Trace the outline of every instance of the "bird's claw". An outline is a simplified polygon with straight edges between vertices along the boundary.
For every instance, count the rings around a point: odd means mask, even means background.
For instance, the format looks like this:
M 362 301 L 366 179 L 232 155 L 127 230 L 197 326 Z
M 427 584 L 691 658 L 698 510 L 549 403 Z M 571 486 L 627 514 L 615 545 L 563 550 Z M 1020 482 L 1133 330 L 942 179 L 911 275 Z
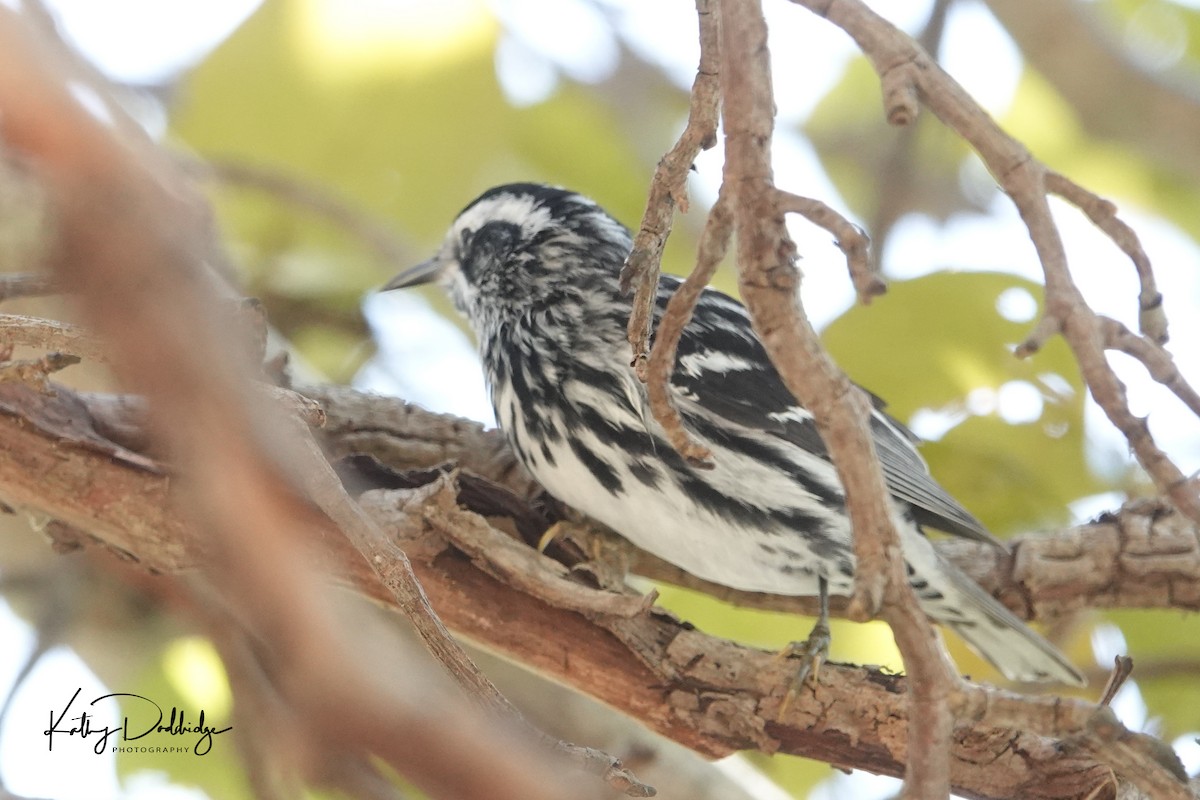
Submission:
M 801 662 L 791 681 L 777 714 L 777 719 L 781 718 L 807 682 L 815 691 L 821 667 L 828 658 L 831 641 L 831 635 L 828 623 L 819 619 L 804 642 L 792 642 L 780 651 L 778 658 L 785 659 L 796 657 L 800 658 Z
M 561 520 L 554 523 L 543 533 L 538 542 L 536 548 L 537 551 L 544 554 L 547 547 L 557 539 L 564 532 L 564 526 Z

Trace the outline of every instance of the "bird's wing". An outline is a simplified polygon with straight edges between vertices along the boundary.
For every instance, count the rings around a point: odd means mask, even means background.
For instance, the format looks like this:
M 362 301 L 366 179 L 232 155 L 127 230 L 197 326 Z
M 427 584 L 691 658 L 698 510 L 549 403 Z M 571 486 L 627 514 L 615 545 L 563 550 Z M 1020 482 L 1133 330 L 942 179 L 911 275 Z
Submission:
M 685 403 L 693 403 L 706 413 L 747 428 L 764 431 L 828 460 L 829 454 L 810 413 L 798 404 L 782 381 L 752 329 L 747 312 L 740 303 L 714 290 L 705 290 L 681 338 L 672 383 Z M 910 506 L 917 522 L 955 535 L 999 545 L 986 528 L 931 477 L 927 466 L 915 448 L 916 436 L 882 410 L 883 402 L 870 394 L 874 407 L 870 421 L 871 432 L 890 493 Z M 660 313 L 679 280 L 665 276 L 659 292 L 658 309 Z

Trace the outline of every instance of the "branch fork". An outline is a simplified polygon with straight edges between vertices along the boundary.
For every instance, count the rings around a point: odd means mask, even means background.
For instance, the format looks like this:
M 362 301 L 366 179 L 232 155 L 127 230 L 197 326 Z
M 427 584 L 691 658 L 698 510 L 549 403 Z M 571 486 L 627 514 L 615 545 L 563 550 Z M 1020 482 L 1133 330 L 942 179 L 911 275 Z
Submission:
M 718 202 L 706 223 L 695 270 L 670 300 L 651 351 L 647 354 L 659 259 L 669 227 L 670 203 L 686 174 L 657 171 L 642 228 L 623 277 L 641 279 L 628 332 L 639 377 L 648 383 L 654 415 L 678 451 L 696 465 L 707 465 L 710 453 L 688 434 L 669 391 L 677 344 L 701 290 L 727 248 L 730 225 L 736 233 L 739 283 L 754 326 L 788 387 L 813 414 L 846 489 L 855 542 L 857 571 L 851 615 L 881 614 L 891 624 L 910 675 L 909 759 L 904 797 L 946 797 L 949 785 L 948 744 L 963 688 L 904 579 L 897 535 L 885 502 L 885 488 L 865 423 L 868 409 L 823 352 L 800 307 L 792 243 L 783 224 L 784 213 L 797 213 L 832 232 L 845 255 L 859 297 L 864 303 L 883 291 L 883 281 L 869 269 L 866 236 L 824 204 L 774 188 L 769 151 L 774 122 L 765 27 L 759 0 L 721 0 L 712 7 L 721 13 L 700 17 L 702 60 L 719 60 L 719 88 L 725 131 L 725 174 Z M 1129 441 L 1140 463 L 1181 511 L 1200 523 L 1198 482 L 1187 480 L 1154 442 L 1145 422 L 1129 413 L 1124 388 L 1102 356 L 1106 349 L 1120 349 L 1142 362 L 1149 373 L 1200 415 L 1200 397 L 1183 379 L 1166 351 L 1167 325 L 1149 261 L 1132 229 L 1117 217 L 1115 206 L 1045 167 L 1006 133 L 911 39 L 857 0 L 792 0 L 849 32 L 880 74 L 887 120 L 897 126 L 912 123 L 923 103 L 973 147 L 1018 208 L 1037 249 L 1046 277 L 1046 310 L 1016 355 L 1029 356 L 1054 334 L 1063 335 L 1076 356 L 1093 396 Z M 1071 277 L 1062 243 L 1046 201 L 1046 193 L 1057 194 L 1080 209 L 1131 259 L 1139 279 L 1139 337 L 1088 308 Z M 1119 758 L 1118 736 L 1090 734 L 1089 742 L 1133 771 L 1134 778 L 1174 796 L 1181 788 L 1141 760 Z M 687 130 L 670 155 L 680 153 L 688 136 Z M 693 113 L 702 99 L 693 93 Z

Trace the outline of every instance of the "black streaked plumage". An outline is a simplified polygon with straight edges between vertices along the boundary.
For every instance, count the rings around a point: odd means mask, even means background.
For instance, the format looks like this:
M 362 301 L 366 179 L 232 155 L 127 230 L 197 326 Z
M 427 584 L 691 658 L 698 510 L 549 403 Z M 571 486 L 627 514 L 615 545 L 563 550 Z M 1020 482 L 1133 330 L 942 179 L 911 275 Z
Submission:
M 842 489 L 811 415 L 795 402 L 769 361 L 738 301 L 707 289 L 681 339 L 671 388 L 688 429 L 713 452 L 713 469 L 695 469 L 676 453 L 649 411 L 645 389 L 631 371 L 625 333 L 630 301 L 618 290 L 618 274 L 632 244 L 629 232 L 589 199 L 565 190 L 534 184 L 512 184 L 488 190 L 459 214 L 435 258 L 395 278 L 389 289 L 440 279 L 477 334 L 497 418 L 518 457 L 551 494 L 613 528 L 641 547 L 704 579 L 742 590 L 811 596 L 825 582 L 834 594 L 852 590 L 853 549 Z M 911 583 L 930 617 L 953 628 L 1011 679 L 1082 681 L 1064 657 L 936 553 L 918 526 L 928 525 L 958 536 L 994 542 L 983 526 L 932 479 L 910 432 L 877 408 L 870 425 L 895 508 Z M 656 313 L 660 315 L 679 280 L 664 276 L 659 287 Z

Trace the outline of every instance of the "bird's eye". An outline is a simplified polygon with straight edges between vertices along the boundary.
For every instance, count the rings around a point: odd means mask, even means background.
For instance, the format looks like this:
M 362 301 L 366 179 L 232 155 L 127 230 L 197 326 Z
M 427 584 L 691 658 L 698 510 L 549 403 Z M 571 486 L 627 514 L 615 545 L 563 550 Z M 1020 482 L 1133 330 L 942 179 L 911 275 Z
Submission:
M 464 248 L 469 247 L 471 241 L 474 237 L 474 231 L 470 228 L 464 228 L 461 233 L 461 238 L 460 236 L 461 243 Z

